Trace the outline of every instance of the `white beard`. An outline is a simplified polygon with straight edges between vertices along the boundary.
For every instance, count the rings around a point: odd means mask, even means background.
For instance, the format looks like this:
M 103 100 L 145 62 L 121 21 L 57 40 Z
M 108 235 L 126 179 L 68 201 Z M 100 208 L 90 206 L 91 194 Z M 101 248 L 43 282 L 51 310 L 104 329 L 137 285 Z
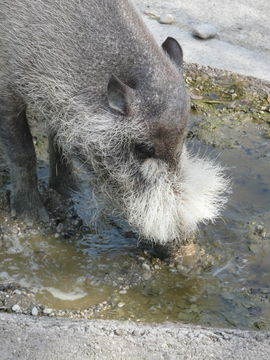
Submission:
M 196 232 L 199 223 L 204 223 L 215 220 L 219 216 L 227 200 L 226 192 L 229 193 L 230 182 L 225 176 L 222 168 L 211 160 L 198 158 L 189 154 L 184 147 L 181 157 L 179 174 L 172 174 L 167 171 L 167 166 L 163 162 L 152 159 L 146 160 L 142 167 L 143 174 L 149 185 L 142 193 L 133 190 L 126 198 L 127 219 L 130 224 L 136 228 L 141 236 L 146 239 L 163 245 L 169 242 L 174 241 L 180 243 L 186 240 L 186 238 Z

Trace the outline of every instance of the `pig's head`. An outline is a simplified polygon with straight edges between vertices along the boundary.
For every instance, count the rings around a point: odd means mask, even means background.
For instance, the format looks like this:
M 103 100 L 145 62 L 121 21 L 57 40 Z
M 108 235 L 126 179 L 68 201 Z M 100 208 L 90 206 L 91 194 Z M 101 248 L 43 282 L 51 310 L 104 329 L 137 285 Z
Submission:
M 77 124 L 79 137 L 84 149 L 84 158 L 92 174 L 92 185 L 97 199 L 106 199 L 106 206 L 109 211 L 125 218 L 138 232 L 145 239 L 163 244 L 173 240 L 182 241 L 191 233 L 196 231 L 198 223 L 215 219 L 226 201 L 224 194 L 228 185 L 221 168 L 212 162 L 189 155 L 184 145 L 186 126 L 189 110 L 189 101 L 181 72 L 182 60 L 182 49 L 174 39 L 168 38 L 162 46 L 165 55 L 159 72 L 155 73 L 155 64 L 153 64 L 153 72 L 144 76 L 135 74 L 120 80 L 120 76 L 112 75 L 107 85 L 106 106 L 102 113 L 97 109 L 96 115 L 92 117 L 87 129 L 84 122 L 84 135 L 81 126 Z

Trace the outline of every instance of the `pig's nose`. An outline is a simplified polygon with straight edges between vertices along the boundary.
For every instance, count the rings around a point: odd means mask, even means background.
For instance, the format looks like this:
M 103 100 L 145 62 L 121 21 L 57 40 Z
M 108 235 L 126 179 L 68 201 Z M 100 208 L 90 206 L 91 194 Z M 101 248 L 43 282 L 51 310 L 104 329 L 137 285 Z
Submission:
M 145 160 L 152 158 L 163 161 L 164 162 L 168 165 L 170 171 L 174 171 L 175 170 L 177 165 L 177 161 L 175 153 L 176 152 L 171 149 L 169 152 L 165 147 L 154 146 L 156 145 L 151 145 L 143 143 L 139 143 L 134 146 L 134 152 L 137 158 L 144 161 Z
M 154 158 L 156 154 L 156 150 L 154 146 L 155 145 L 151 145 L 140 143 L 142 144 L 136 144 L 134 148 L 135 153 L 141 160 L 145 160 L 149 158 Z
M 161 160 L 167 164 L 169 169 L 169 171 L 173 171 L 176 169 L 177 165 L 177 160 L 176 156 L 174 152 L 166 151 L 161 151 L 163 152 L 156 151 L 155 158 Z

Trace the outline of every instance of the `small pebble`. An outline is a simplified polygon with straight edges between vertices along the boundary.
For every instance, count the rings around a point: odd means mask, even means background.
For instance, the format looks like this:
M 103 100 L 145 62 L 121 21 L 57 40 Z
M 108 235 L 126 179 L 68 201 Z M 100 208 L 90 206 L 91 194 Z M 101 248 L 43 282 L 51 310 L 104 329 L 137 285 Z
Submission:
M 120 289 L 119 294 L 123 294 L 121 295 L 126 294 L 127 294 L 127 292 L 124 288 L 123 290 L 121 290 Z
M 150 266 L 146 263 L 143 263 L 142 266 L 143 269 L 147 271 L 151 271 L 151 270 Z
M 174 19 L 173 15 L 164 13 L 163 15 L 162 13 L 159 19 L 159 22 L 162 24 L 171 24 L 173 23 L 175 19 Z
M 33 307 L 31 313 L 33 316 L 37 316 L 38 314 L 38 309 L 35 307 Z
M 47 315 L 51 314 L 53 311 L 53 309 L 47 308 L 46 307 L 43 311 L 44 314 Z
M 141 334 L 139 330 L 134 330 L 132 333 L 133 336 L 140 336 Z
M 12 311 L 17 312 L 15 313 L 21 312 L 21 309 L 19 305 L 17 304 L 16 304 L 12 306 Z
M 59 223 L 56 228 L 57 233 L 59 233 L 63 232 L 64 228 L 64 224 L 63 223 Z
M 141 261 L 145 261 L 145 258 L 143 257 L 138 257 L 138 260 Z
M 121 308 L 125 306 L 125 303 L 121 302 L 119 304 L 118 302 L 118 307 Z
M 210 24 L 200 24 L 196 26 L 193 29 L 192 35 L 201 39 L 209 39 L 215 37 L 217 34 L 217 28 L 214 26 Z
M 73 219 L 72 221 L 72 225 L 76 226 L 81 225 L 81 220 L 79 219 Z
M 187 300 L 191 303 L 196 303 L 198 299 L 196 296 L 192 296 Z
M 121 329 L 115 329 L 114 331 L 115 335 L 122 336 L 124 335 L 124 331 Z
M 143 274 L 143 279 L 145 280 L 149 280 L 151 277 L 151 272 L 147 272 Z
M 255 228 L 257 232 L 262 232 L 264 229 L 265 228 L 261 225 L 257 225 L 256 228 Z

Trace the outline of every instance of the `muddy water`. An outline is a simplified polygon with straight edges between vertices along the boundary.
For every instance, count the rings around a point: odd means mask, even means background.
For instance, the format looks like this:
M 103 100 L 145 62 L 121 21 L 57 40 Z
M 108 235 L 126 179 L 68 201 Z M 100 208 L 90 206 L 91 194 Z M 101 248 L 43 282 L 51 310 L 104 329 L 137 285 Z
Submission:
M 138 321 L 179 321 L 206 325 L 245 328 L 270 329 L 270 153 L 270 141 L 262 136 L 259 124 L 249 123 L 233 128 L 228 126 L 221 129 L 223 136 L 231 140 L 230 145 L 222 149 L 205 145 L 197 140 L 189 140 L 189 147 L 216 158 L 227 167 L 233 183 L 233 193 L 223 217 L 212 225 L 202 226 L 197 238 L 197 245 L 201 252 L 199 261 L 197 255 L 188 255 L 183 257 L 182 264 L 167 264 L 151 256 L 145 251 L 139 249 L 136 237 L 131 233 L 126 225 L 112 222 L 102 231 L 98 233 L 86 228 L 75 236 L 61 237 L 53 233 L 49 236 L 42 236 L 36 231 L 21 234 L 18 228 L 7 238 L 1 242 L 0 263 L 0 283 L 15 283 L 34 291 L 37 302 L 45 307 L 61 310 L 77 310 L 77 314 L 83 314 L 84 310 L 99 305 L 100 311 L 95 313 L 94 317 L 108 319 L 130 319 Z M 74 198 L 78 212 L 83 216 L 86 203 L 82 195 Z M 42 177 L 47 178 L 47 167 L 41 166 L 39 170 Z

